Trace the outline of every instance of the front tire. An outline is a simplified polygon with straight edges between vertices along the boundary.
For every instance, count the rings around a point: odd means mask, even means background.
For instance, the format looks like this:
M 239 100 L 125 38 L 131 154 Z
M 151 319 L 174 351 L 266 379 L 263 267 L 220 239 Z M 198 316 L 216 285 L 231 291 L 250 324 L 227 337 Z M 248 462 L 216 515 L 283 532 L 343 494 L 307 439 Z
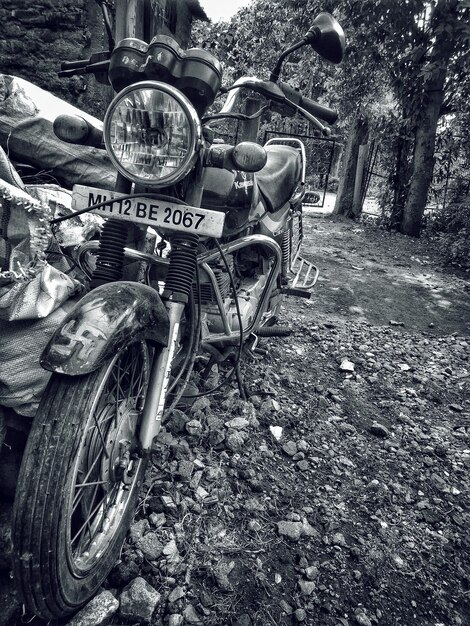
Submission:
M 134 512 L 146 462 L 139 453 L 138 433 L 148 380 L 150 365 L 146 343 L 137 342 L 123 350 L 100 370 L 81 377 L 71 377 L 53 374 L 44 394 L 30 433 L 18 481 L 13 517 L 14 573 L 18 590 L 27 610 L 45 619 L 53 619 L 74 612 L 94 595 L 116 561 Z

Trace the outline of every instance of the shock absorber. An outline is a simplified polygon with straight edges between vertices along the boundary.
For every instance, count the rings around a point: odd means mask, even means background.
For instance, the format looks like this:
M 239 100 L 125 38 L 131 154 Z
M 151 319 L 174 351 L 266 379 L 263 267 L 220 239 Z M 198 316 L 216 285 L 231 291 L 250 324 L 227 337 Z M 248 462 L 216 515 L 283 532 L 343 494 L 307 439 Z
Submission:
M 122 279 L 124 259 L 124 249 L 127 238 L 127 229 L 126 224 L 123 220 L 109 219 L 103 226 L 101 234 L 97 260 L 90 286 L 94 288 L 100 285 Z
M 171 251 L 169 255 L 170 262 L 162 298 L 168 300 L 178 302 L 187 303 L 196 270 L 197 260 L 198 235 L 187 233 L 176 233 L 171 240 Z
M 281 271 L 282 281 L 284 283 L 288 282 L 288 271 L 290 267 L 291 251 L 291 223 L 289 222 L 288 228 L 283 232 L 282 237 L 281 245 L 282 255 L 282 267 Z
M 122 279 L 124 260 L 124 249 L 127 239 L 128 228 L 125 221 L 120 220 L 110 219 L 105 222 L 101 233 L 98 254 L 95 269 L 90 284 L 92 289 L 106 283 L 117 281 Z M 130 194 L 133 184 L 118 173 L 116 183 L 115 190 L 121 193 Z

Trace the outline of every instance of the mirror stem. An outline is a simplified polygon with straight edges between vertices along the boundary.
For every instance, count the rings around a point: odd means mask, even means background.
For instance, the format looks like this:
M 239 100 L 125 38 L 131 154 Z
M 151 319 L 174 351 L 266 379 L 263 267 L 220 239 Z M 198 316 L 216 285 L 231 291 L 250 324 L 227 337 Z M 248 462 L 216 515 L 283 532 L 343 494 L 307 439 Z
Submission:
M 287 56 L 299 48 L 305 45 L 306 43 L 305 39 L 303 39 L 284 51 L 279 58 L 270 76 L 270 80 L 276 83 L 279 78 L 283 62 Z

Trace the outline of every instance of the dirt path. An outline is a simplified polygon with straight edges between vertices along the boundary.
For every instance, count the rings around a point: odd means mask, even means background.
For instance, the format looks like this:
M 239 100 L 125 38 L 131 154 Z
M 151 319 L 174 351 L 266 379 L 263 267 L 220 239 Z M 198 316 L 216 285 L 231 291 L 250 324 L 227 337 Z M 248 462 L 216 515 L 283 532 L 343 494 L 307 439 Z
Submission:
M 390 320 L 401 322 L 408 330 L 428 332 L 431 327 L 433 334 L 459 333 L 468 334 L 470 330 L 470 286 L 468 282 L 442 270 L 432 250 L 427 249 L 427 242 L 410 238 L 345 221 L 320 218 L 310 215 L 304 220 L 306 237 L 312 244 L 305 248 L 306 256 L 312 260 L 318 258 L 321 270 L 320 280 L 314 295 L 315 310 L 328 315 L 339 316 L 345 319 L 367 322 L 375 325 L 388 324 Z
M 470 626 L 470 516 L 469 288 L 466 281 L 440 269 L 437 259 L 423 243 L 351 223 L 308 216 L 305 221 L 305 256 L 320 265 L 321 277 L 312 300 L 288 299 L 281 322 L 293 330 L 291 337 L 262 340 L 267 353 L 247 363 L 244 369 L 251 400 L 242 402 L 235 387 L 211 401 L 198 399 L 187 416 L 178 410 L 166 424 L 158 443 L 139 512 L 120 562 L 110 575 L 106 586 L 117 596 L 140 575 L 161 594 L 151 622 L 158 626 L 196 624 L 204 626 Z M 115 614 L 112 625 L 137 623 L 137 612 L 130 622 Z

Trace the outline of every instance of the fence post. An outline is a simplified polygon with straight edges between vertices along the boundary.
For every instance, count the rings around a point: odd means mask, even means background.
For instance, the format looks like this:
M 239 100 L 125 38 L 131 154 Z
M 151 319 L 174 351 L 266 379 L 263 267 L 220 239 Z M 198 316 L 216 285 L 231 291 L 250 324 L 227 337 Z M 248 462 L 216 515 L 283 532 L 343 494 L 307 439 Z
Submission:
M 352 214 L 355 218 L 360 215 L 362 208 L 362 193 L 364 173 L 368 155 L 369 145 L 367 143 L 359 145 L 358 154 L 356 168 L 356 174 L 355 178 L 353 199 L 352 208 Z

